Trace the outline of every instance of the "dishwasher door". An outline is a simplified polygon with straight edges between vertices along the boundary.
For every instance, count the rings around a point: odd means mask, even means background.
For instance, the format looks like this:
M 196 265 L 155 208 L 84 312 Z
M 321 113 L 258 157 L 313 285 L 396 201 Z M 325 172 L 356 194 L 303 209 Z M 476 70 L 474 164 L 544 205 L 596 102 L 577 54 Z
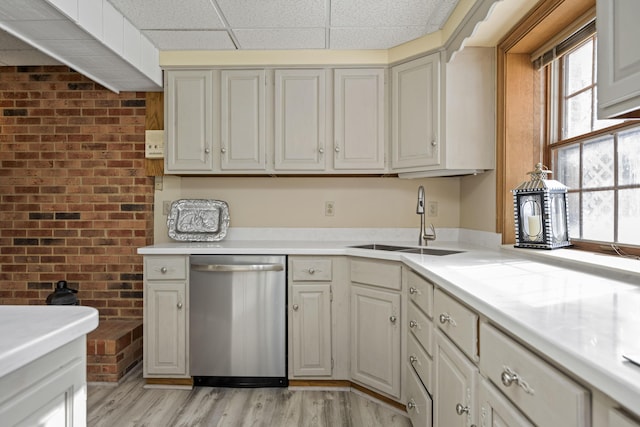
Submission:
M 287 385 L 286 334 L 286 256 L 224 255 L 191 255 L 190 260 L 190 370 L 196 385 L 251 387 Z

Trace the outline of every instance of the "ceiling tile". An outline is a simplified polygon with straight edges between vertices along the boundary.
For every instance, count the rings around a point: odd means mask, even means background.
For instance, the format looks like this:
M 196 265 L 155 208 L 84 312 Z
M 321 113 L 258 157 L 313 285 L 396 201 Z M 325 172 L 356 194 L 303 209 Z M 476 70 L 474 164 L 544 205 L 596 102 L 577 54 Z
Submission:
M 427 28 L 431 27 L 436 28 L 433 30 L 442 28 L 448 19 L 457 4 L 459 0 L 430 0 L 430 1 L 434 7 L 431 8 L 426 24 Z
M 159 50 L 222 50 L 237 49 L 226 31 L 173 31 L 147 30 L 143 32 Z
M 191 29 L 195 30 L 224 29 L 224 24 L 210 0 L 189 0 L 188 2 L 172 0 L 107 0 L 125 16 L 139 29 Z
M 301 28 L 299 29 L 240 29 L 233 31 L 239 43 L 239 48 L 244 49 L 325 49 L 325 28 Z
M 240 28 L 254 29 L 259 28 L 289 28 L 312 27 L 324 27 L 326 23 L 326 0 L 268 0 L 216 0 L 228 23 L 233 29 Z
M 414 39 L 424 35 L 424 26 L 410 26 L 406 27 L 388 27 L 366 28 L 331 28 L 329 48 L 332 49 L 386 49 Z

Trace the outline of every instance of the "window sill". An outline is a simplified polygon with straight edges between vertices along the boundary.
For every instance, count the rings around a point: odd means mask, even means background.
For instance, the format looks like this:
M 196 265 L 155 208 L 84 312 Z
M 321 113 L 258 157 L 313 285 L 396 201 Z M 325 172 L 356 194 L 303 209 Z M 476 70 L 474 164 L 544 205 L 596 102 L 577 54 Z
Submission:
M 501 249 L 507 252 L 521 256 L 569 268 L 624 281 L 630 281 L 637 285 L 640 278 L 640 260 L 567 248 L 552 250 L 547 250 L 524 248 L 517 248 L 512 245 L 502 245 Z

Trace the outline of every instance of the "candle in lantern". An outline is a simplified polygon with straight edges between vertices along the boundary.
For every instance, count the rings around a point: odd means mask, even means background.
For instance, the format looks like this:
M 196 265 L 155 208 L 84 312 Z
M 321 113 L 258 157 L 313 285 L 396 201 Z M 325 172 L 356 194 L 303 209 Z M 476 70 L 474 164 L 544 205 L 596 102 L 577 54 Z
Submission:
M 540 215 L 532 215 L 527 217 L 528 225 L 528 235 L 533 238 L 539 235 L 541 231 L 541 223 L 540 219 L 541 219 Z

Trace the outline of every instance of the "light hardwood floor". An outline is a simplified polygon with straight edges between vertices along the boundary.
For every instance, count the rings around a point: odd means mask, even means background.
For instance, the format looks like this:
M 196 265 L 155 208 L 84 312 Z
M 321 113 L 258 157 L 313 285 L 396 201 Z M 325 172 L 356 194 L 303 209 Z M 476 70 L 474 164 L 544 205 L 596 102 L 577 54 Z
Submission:
M 234 389 L 224 388 L 199 387 L 189 390 L 146 389 L 140 372 L 129 377 L 118 386 L 89 384 L 88 388 L 87 421 L 88 427 L 163 426 L 218 426 L 233 427 L 237 426 L 268 427 L 344 427 L 411 427 L 409 419 L 395 410 L 350 391 L 319 391 L 307 390 L 293 391 L 283 388 Z

